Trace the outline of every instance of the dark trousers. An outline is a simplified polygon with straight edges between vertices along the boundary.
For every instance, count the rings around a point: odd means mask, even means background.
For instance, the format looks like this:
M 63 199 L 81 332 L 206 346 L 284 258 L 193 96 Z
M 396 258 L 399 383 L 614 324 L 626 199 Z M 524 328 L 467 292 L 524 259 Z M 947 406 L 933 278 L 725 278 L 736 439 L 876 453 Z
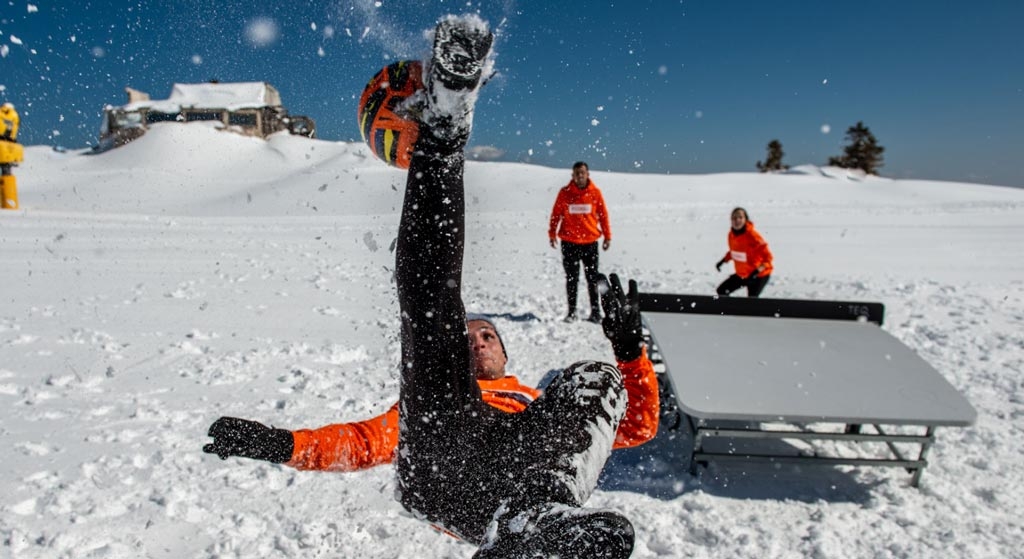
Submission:
M 600 303 L 597 288 L 598 265 L 599 259 L 598 242 L 583 244 L 561 241 L 561 248 L 566 285 L 568 308 L 570 314 L 575 314 L 578 292 L 579 268 L 582 262 L 585 277 L 591 310 L 591 314 L 600 315 Z
M 578 506 L 588 498 L 611 447 L 627 401 L 619 371 L 610 364 L 583 361 L 568 368 L 523 413 L 509 414 L 485 404 L 472 371 L 461 290 L 464 238 L 463 156 L 461 152 L 414 156 L 410 166 L 396 249 L 396 278 L 401 316 L 400 436 L 396 459 L 399 501 L 410 511 L 479 545 L 489 524 L 499 511 L 507 515 L 532 510 L 550 503 Z
M 720 296 L 728 296 L 733 292 L 743 287 L 747 287 L 748 296 L 754 298 L 758 297 L 770 280 L 771 275 L 749 279 L 743 278 L 736 274 L 732 274 L 723 282 L 717 287 L 717 294 Z

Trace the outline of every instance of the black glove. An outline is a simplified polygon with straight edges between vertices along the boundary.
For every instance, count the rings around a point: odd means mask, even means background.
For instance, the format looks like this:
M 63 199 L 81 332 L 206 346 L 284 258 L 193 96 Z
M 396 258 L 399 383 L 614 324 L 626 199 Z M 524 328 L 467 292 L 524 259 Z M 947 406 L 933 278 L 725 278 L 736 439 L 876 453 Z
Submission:
M 637 284 L 634 280 L 629 280 L 629 294 L 624 293 L 617 274 L 611 274 L 609 278 L 599 274 L 598 281 L 602 304 L 605 315 L 602 324 L 605 335 L 610 340 L 617 362 L 628 362 L 638 358 L 642 352 L 643 338 L 639 305 L 639 296 Z
M 294 446 L 294 440 L 291 432 L 287 430 L 271 428 L 257 422 L 231 417 L 221 417 L 212 424 L 207 434 L 214 438 L 214 442 L 203 446 L 203 452 L 218 455 L 222 460 L 232 455 L 278 463 L 290 461 Z
M 720 272 L 721 271 L 721 267 L 725 264 L 726 261 L 725 260 L 721 260 L 716 263 L 716 270 Z
M 760 272 L 756 269 L 746 278 L 746 282 L 750 282 L 758 278 Z

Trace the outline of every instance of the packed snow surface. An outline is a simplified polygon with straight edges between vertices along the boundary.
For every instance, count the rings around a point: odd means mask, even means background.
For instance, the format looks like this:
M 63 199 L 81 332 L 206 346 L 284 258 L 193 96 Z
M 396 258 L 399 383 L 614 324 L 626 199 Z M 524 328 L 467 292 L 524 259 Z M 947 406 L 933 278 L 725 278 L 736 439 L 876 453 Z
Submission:
M 22 210 L 0 212 L 0 537 L 3 557 L 471 557 L 474 549 L 410 517 L 393 498 L 395 482 L 391 465 L 350 474 L 305 472 L 245 459 L 203 455 L 207 426 L 221 415 L 244 417 L 287 428 L 314 427 L 383 413 L 396 399 L 399 344 L 392 253 L 405 176 L 373 159 L 364 146 L 277 135 L 264 142 L 197 125 L 157 124 L 143 139 L 97 156 L 30 146 L 16 171 Z M 713 265 L 725 252 L 730 209 L 745 206 L 775 253 L 775 272 L 764 296 L 884 302 L 887 331 L 915 351 L 970 400 L 979 413 L 975 426 L 939 429 L 920 488 L 908 487 L 910 475 L 899 469 L 713 464 L 691 478 L 669 439 L 615 457 L 589 505 L 614 508 L 633 520 L 638 536 L 634 557 L 826 557 L 830 558 L 1021 557 L 1024 473 L 1024 189 L 867 177 L 838 169 L 804 166 L 783 174 L 662 175 L 591 173 L 611 208 L 612 249 L 601 253 L 601 269 L 638 280 L 643 291 L 710 294 L 724 277 Z M 494 314 L 511 358 L 509 370 L 529 382 L 580 359 L 612 359 L 610 347 L 595 324 L 561 322 L 565 304 L 560 254 L 549 247 L 545 230 L 556 191 L 571 178 L 568 162 L 560 169 L 505 163 L 468 163 L 465 301 L 470 311 Z

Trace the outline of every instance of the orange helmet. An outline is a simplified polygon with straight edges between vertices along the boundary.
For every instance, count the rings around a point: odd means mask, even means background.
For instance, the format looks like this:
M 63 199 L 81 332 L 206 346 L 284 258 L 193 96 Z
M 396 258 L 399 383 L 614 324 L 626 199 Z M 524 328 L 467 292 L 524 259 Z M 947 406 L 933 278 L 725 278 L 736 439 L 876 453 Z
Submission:
M 422 64 L 417 61 L 401 61 L 386 66 L 370 80 L 362 92 L 359 102 L 357 115 L 362 138 L 378 158 L 390 165 L 405 169 L 409 167 L 411 155 L 418 137 L 419 123 L 407 114 L 396 112 L 403 101 L 424 88 L 422 80 Z

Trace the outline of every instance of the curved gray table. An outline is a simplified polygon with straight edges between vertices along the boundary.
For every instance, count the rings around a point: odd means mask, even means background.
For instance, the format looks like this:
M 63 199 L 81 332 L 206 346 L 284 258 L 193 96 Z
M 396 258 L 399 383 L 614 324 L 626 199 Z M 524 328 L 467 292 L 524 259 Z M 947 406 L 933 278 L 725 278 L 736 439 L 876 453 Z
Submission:
M 695 438 L 690 470 L 711 460 L 767 460 L 829 464 L 875 465 L 902 467 L 913 473 L 911 485 L 918 485 L 937 426 L 970 426 L 977 416 L 972 406 L 945 378 L 919 356 L 880 327 L 883 311 L 881 304 L 773 299 L 722 299 L 714 297 L 644 293 L 641 297 L 641 311 L 657 354 L 663 362 L 679 408 L 685 413 Z M 847 457 L 803 454 L 791 455 L 735 451 L 717 452 L 706 445 L 711 440 L 761 439 L 882 443 L 888 450 L 883 457 Z M 905 426 L 921 427 L 921 434 L 907 434 Z M 740 429 L 728 424 L 744 421 Z M 904 450 L 917 449 L 916 456 Z

